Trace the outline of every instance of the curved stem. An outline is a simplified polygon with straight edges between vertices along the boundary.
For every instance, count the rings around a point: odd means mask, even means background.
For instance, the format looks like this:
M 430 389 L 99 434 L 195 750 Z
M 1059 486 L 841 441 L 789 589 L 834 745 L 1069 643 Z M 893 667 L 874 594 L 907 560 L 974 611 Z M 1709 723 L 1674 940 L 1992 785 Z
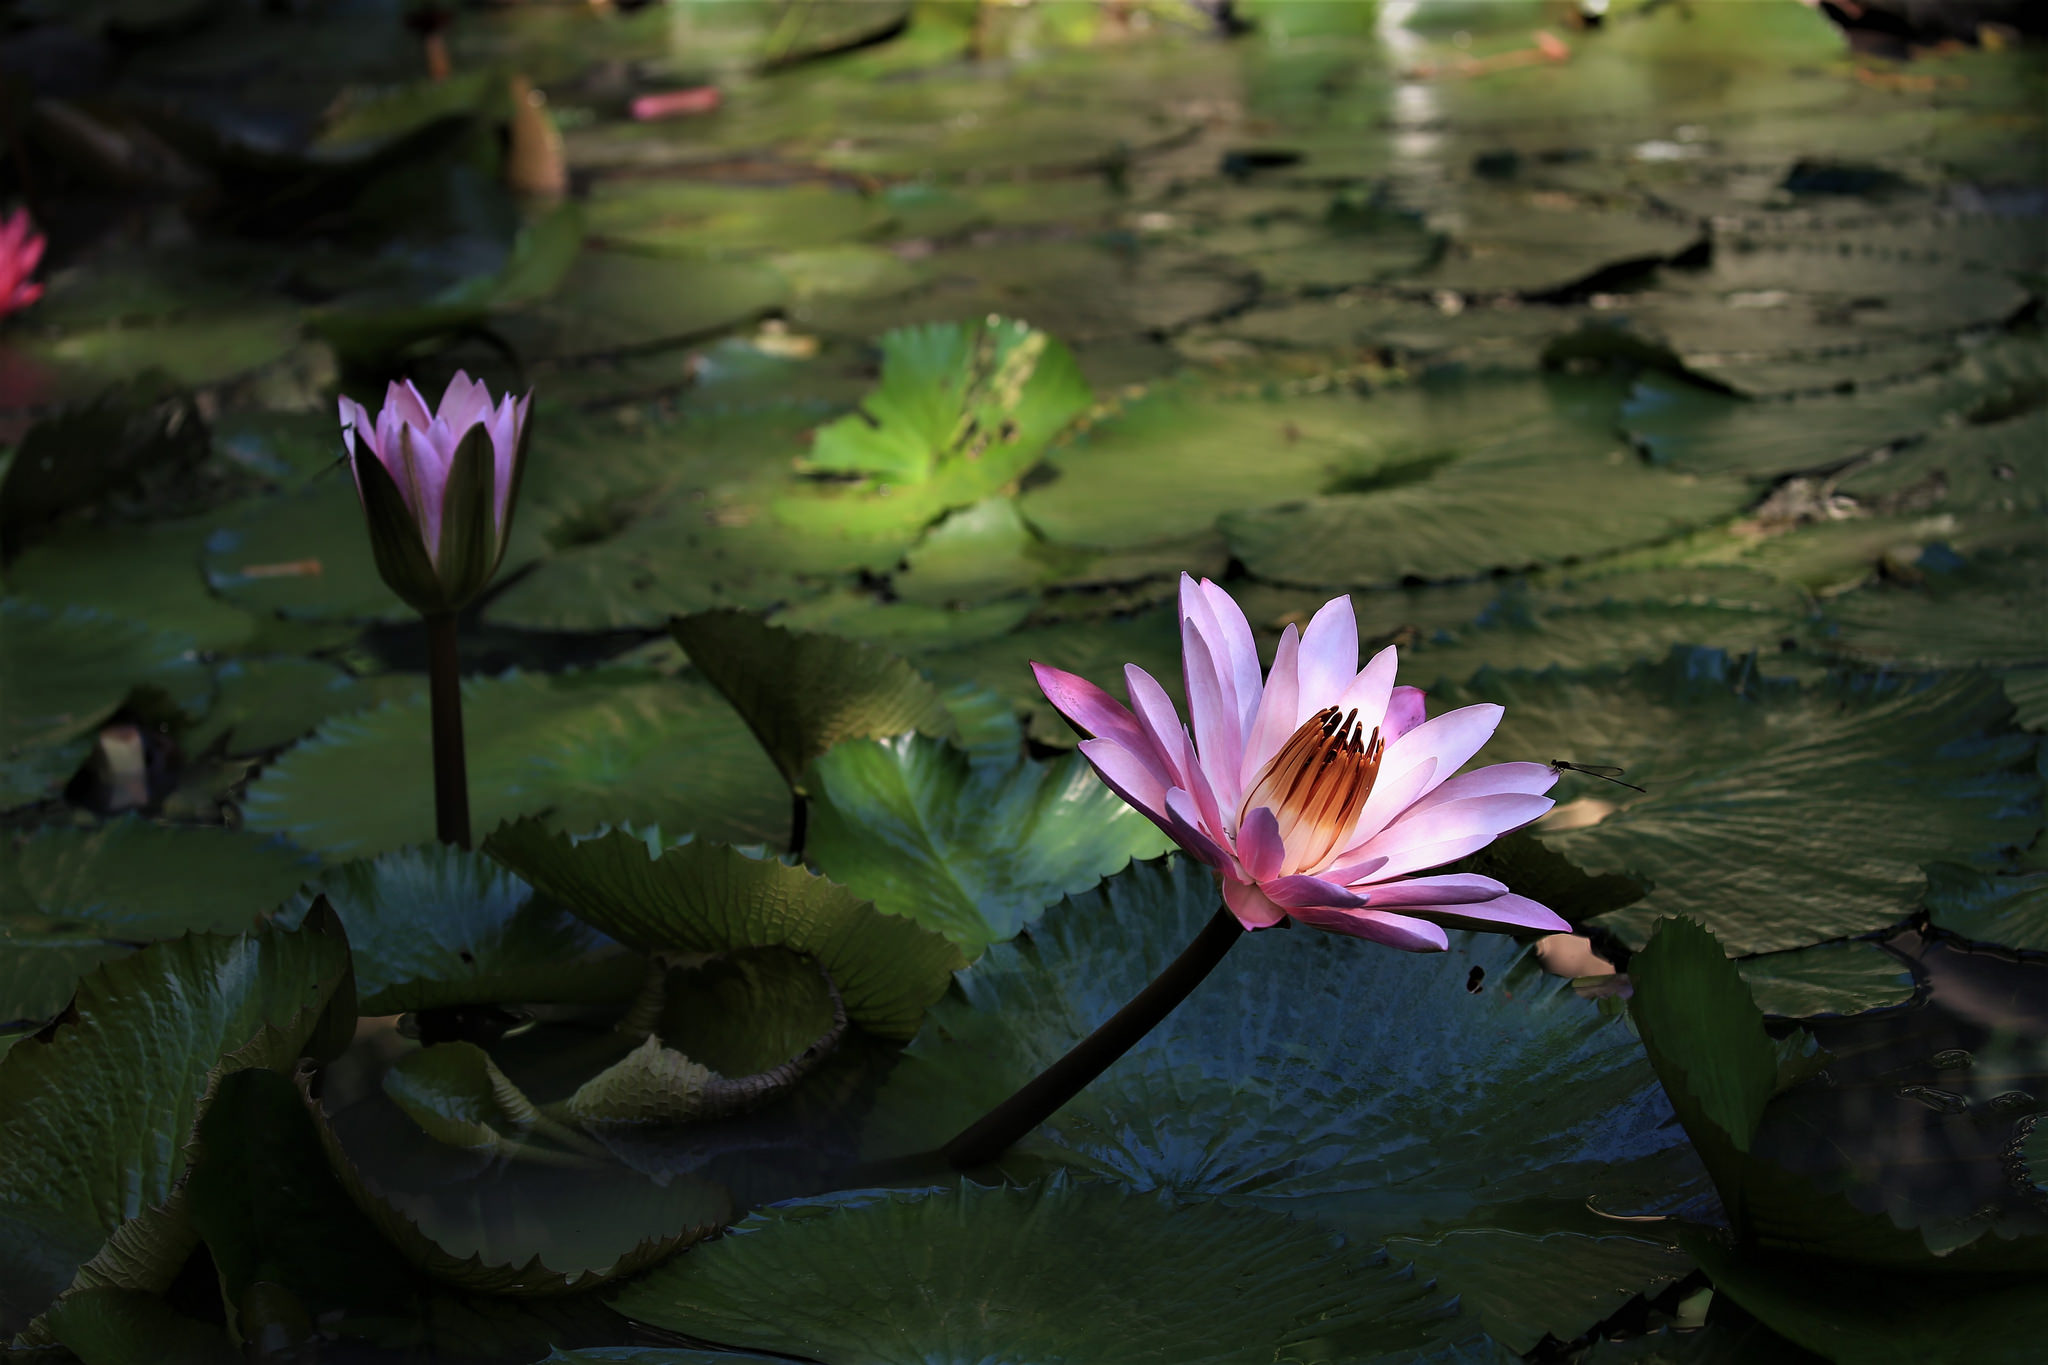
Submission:
M 1245 931 L 1227 908 L 1221 908 L 1183 952 L 1131 1001 L 1046 1070 L 955 1137 L 940 1151 L 948 1163 L 959 1171 L 993 1161 L 1029 1131 L 1047 1119 L 1159 1024 L 1214 968 Z
M 438 613 L 424 617 L 429 637 L 429 683 L 437 836 L 441 841 L 463 849 L 471 848 L 471 830 L 462 726 L 457 621 L 454 613 Z

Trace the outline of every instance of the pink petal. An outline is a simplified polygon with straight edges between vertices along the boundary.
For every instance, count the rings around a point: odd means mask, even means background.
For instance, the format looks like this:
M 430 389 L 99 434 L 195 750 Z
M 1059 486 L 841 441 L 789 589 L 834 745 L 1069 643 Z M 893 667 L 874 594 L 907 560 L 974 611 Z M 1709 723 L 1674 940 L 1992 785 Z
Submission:
M 1219 802 L 1234 811 L 1241 796 L 1242 736 L 1233 698 L 1227 693 L 1208 644 L 1192 619 L 1182 620 L 1183 656 L 1191 723 L 1197 757 Z
M 1414 913 L 1440 925 L 1496 932 L 1506 929 L 1536 933 L 1570 932 L 1571 926 L 1548 908 L 1519 895 L 1506 894 L 1485 902 L 1417 909 Z M 1380 903 L 1380 893 L 1374 892 L 1374 904 Z
M 1108 786 L 1128 804 L 1146 814 L 1166 829 L 1165 808 L 1166 784 L 1140 759 L 1111 739 L 1090 739 L 1079 744 L 1079 750 Z
M 1314 616 L 1303 636 L 1300 651 L 1295 727 L 1323 708 L 1337 703 L 1358 671 L 1358 648 L 1355 619 L 1349 596 L 1341 596 L 1328 601 Z
M 1398 774 L 1428 758 L 1436 759 L 1436 781 L 1441 782 L 1451 778 L 1491 737 L 1505 712 L 1503 707 L 1490 703 L 1463 707 L 1425 722 L 1389 745 L 1380 772 Z
M 1238 828 L 1236 842 L 1237 854 L 1246 871 L 1256 880 L 1263 883 L 1277 877 L 1285 863 L 1286 850 L 1279 831 L 1277 818 L 1269 808 L 1260 806 L 1248 812 Z
M 1403 685 L 1393 688 L 1385 718 L 1382 723 L 1382 740 L 1389 745 L 1426 720 L 1426 695 L 1423 689 Z
M 355 455 L 355 443 L 358 438 L 374 457 L 380 457 L 376 425 L 367 410 L 360 404 L 343 395 L 339 400 L 339 413 L 345 445 L 351 457 Z
M 1165 763 L 1177 786 L 1189 786 L 1193 773 L 1199 770 L 1192 744 L 1168 694 L 1151 674 L 1134 664 L 1126 664 L 1124 672 L 1135 719 Z
M 1202 579 L 1200 588 L 1217 628 L 1215 633 L 1206 632 L 1211 643 L 1212 655 L 1221 651 L 1217 664 L 1231 675 L 1231 684 L 1238 703 L 1240 736 L 1248 734 L 1258 711 L 1263 691 L 1262 675 L 1257 648 L 1250 626 L 1242 610 L 1225 590 L 1208 579 Z
M 1151 738 L 1128 709 L 1085 678 L 1034 661 L 1030 666 L 1048 702 L 1085 734 L 1115 743 L 1146 764 L 1163 789 L 1176 780 Z
M 1246 885 L 1226 877 L 1221 879 L 1221 888 L 1225 904 L 1246 929 L 1255 930 L 1269 928 L 1280 923 L 1286 916 L 1286 912 L 1272 903 L 1256 885 Z
M 1166 793 L 1165 802 L 1167 819 L 1166 830 L 1180 846 L 1199 861 L 1226 873 L 1234 873 L 1239 870 L 1237 861 L 1223 845 L 1214 839 L 1202 828 L 1204 821 L 1195 797 L 1183 788 L 1172 788 Z
M 1270 880 L 1260 879 L 1261 888 L 1272 902 L 1292 912 L 1304 909 L 1363 909 L 1368 903 L 1367 896 L 1332 882 L 1306 875 L 1293 875 Z
M 1369 735 L 1373 729 L 1382 725 L 1390 698 L 1398 662 L 1396 648 L 1389 646 L 1379 651 L 1347 686 L 1337 704 L 1341 712 L 1347 714 L 1354 708 L 1358 711 L 1360 730 Z
M 1370 889 L 1370 903 L 1378 909 L 1398 909 L 1423 906 L 1468 905 L 1492 901 L 1505 895 L 1509 889 L 1504 884 L 1492 878 L 1476 874 L 1446 874 L 1434 877 L 1418 877 L 1373 884 Z
M 432 424 L 432 415 L 420 394 L 410 380 L 393 382 L 388 385 L 384 411 L 386 415 L 394 414 L 407 425 L 423 430 Z
M 1343 850 L 1334 856 L 1333 863 L 1349 863 L 1355 861 L 1359 850 L 1383 829 L 1406 812 L 1418 798 L 1433 786 L 1436 768 L 1434 759 L 1425 759 L 1422 763 L 1390 777 L 1384 775 L 1376 781 L 1350 833 L 1343 841 Z
M 630 116 L 638 122 L 712 112 L 720 104 L 720 90 L 714 86 L 700 86 L 671 91 L 644 94 L 633 99 L 629 107 Z
M 1406 916 L 1370 910 L 1336 910 L 1306 909 L 1290 912 L 1295 919 L 1314 928 L 1358 937 L 1411 952 L 1445 951 L 1448 947 L 1448 939 L 1443 930 L 1427 921 Z
M 465 371 L 458 370 L 446 387 L 437 415 L 459 439 L 471 426 L 484 419 L 491 409 L 490 395 L 485 385 L 470 378 Z
M 1364 881 L 1384 867 L 1388 860 L 1383 856 L 1376 856 L 1366 860 L 1332 868 L 1320 874 L 1325 879 L 1341 885 L 1355 885 Z
M 1273 667 L 1265 682 L 1258 708 L 1248 735 L 1240 776 L 1240 786 L 1249 786 L 1260 770 L 1278 751 L 1297 726 L 1295 719 L 1298 678 L 1299 630 L 1291 622 L 1283 631 L 1276 652 Z
M 1375 880 L 1386 880 L 1453 861 L 1489 844 L 1500 835 L 1532 822 L 1555 804 L 1546 797 L 1509 794 L 1448 803 L 1409 819 L 1398 820 L 1357 850 L 1362 856 L 1386 856 L 1387 864 L 1374 874 Z
M 1512 762 L 1488 766 L 1458 775 L 1430 790 L 1398 817 L 1406 819 L 1449 802 L 1491 795 L 1513 794 L 1540 795 L 1548 792 L 1558 780 L 1558 772 L 1545 763 Z

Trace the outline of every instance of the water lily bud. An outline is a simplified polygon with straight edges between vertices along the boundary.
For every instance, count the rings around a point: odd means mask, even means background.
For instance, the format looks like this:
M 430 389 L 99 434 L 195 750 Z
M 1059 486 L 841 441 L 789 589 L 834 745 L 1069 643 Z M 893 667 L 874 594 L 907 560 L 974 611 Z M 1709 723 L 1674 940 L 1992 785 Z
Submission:
M 516 193 L 543 198 L 561 198 L 568 190 L 568 174 L 563 137 L 546 108 L 545 97 L 524 76 L 514 76 L 509 83 L 512 111 L 505 175 L 509 187 Z
M 26 210 L 19 209 L 0 221 L 0 319 L 11 312 L 34 303 L 43 294 L 43 286 L 30 280 L 46 247 L 46 239 L 35 232 Z
M 345 397 L 339 401 L 343 435 L 370 531 L 377 566 L 387 585 L 414 609 L 428 615 L 460 610 L 490 583 L 504 555 L 525 460 L 531 394 L 515 400 L 508 395 L 494 407 L 486 387 L 459 371 L 448 385 L 437 412 L 432 412 L 411 382 L 390 384 L 384 407 L 374 420 L 363 406 Z

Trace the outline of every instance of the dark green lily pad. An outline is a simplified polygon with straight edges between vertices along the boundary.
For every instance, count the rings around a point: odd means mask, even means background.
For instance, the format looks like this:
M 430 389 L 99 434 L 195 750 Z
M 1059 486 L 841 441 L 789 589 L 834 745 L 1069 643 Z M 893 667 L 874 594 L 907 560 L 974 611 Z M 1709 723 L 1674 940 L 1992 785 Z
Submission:
M 226 753 L 241 755 L 263 753 L 279 749 L 309 734 L 328 718 L 367 710 L 386 702 L 401 702 L 425 692 L 424 675 L 404 673 L 357 676 L 312 658 L 265 657 L 230 660 L 215 668 L 216 696 L 203 721 L 184 735 L 184 743 L 197 753 L 219 744 Z
M 499 325 L 517 344 L 530 338 L 538 353 L 567 359 L 643 349 L 692 340 L 762 315 L 786 300 L 789 286 L 779 273 L 763 263 L 698 257 L 647 256 L 625 251 L 586 249 L 574 260 L 552 295 L 504 318 Z
M 1916 981 L 1910 967 L 1878 944 L 1864 941 L 1843 941 L 1740 959 L 1737 964 L 1757 1006 L 1768 1016 L 1799 1018 L 1846 1015 L 1907 1004 L 1916 996 Z
M 98 969 L 82 984 L 71 1018 L 46 1042 L 19 1043 L 0 1058 L 1 1182 L 8 1234 L 0 1242 L 7 1264 L 0 1278 L 0 1331 L 23 1333 L 60 1296 L 84 1286 L 162 1291 L 175 1277 L 191 1244 L 189 1217 L 178 1194 L 188 1162 L 187 1144 L 221 1075 L 247 1067 L 287 1068 L 321 1027 L 330 1002 L 353 1017 L 346 944 L 333 917 L 325 914 L 295 933 L 265 929 L 238 937 L 194 935 L 150 947 Z
M 2015 876 L 2000 876 L 1953 862 L 1936 862 L 1927 867 L 1926 909 L 1933 926 L 1974 942 L 1989 943 L 2025 951 L 2048 952 L 2048 872 L 2031 872 Z
M 1864 662 L 1910 667 L 2012 666 L 2048 664 L 2048 554 L 2027 545 L 2012 553 L 1982 552 L 1966 559 L 1950 554 L 1922 553 L 1917 566 L 1921 581 L 1911 586 L 1880 582 L 1829 601 L 1820 632 L 1821 647 Z
M 212 527 L 204 518 L 112 527 L 69 529 L 38 541 L 7 567 L 9 593 L 55 609 L 77 607 L 146 621 L 156 629 L 188 635 L 195 647 L 211 652 L 233 652 L 253 637 L 257 624 L 250 615 L 212 596 L 201 569 L 202 546 Z
M 1652 886 L 1646 899 L 1598 921 L 1633 945 L 1643 943 L 1659 916 L 1689 913 L 1705 921 L 1731 953 L 1769 952 L 1872 931 L 1903 920 L 1918 902 L 1922 862 L 1942 856 L 1991 860 L 2031 840 L 2040 818 L 2031 737 L 2011 728 L 2011 708 L 1992 680 L 1847 679 L 1807 687 L 1758 674 L 1755 664 L 1710 651 L 1677 650 L 1660 662 L 1586 676 L 1481 672 L 1466 686 L 1437 691 L 1434 704 L 1502 703 L 1506 714 L 1486 753 L 1493 758 L 1619 765 L 1645 793 L 1570 775 L 1554 794 L 1562 802 L 1535 833 L 1589 871 L 1624 872 Z
M 1608 1212 L 1634 1212 L 1688 1182 L 1689 1160 L 1632 1034 L 1505 937 L 1457 936 L 1448 954 L 1416 956 L 1298 928 L 1250 935 L 1168 1020 L 1020 1144 L 1005 1163 L 1021 1170 L 1047 1160 L 1113 1176 L 1137 1188 L 1223 1195 L 1329 1223 L 1364 1238 L 1468 1225 L 1528 1201 L 1559 1201 L 1556 1228 L 1589 1198 Z M 933 1149 L 1043 1068 L 1138 992 L 1197 932 L 1220 904 L 1209 872 L 1183 860 L 1138 866 L 1048 911 L 1023 940 L 994 946 L 960 980 L 961 995 L 943 1000 L 878 1099 L 870 1143 L 878 1153 Z
M 146 1359 L 169 1365 L 237 1365 L 244 1357 L 220 1327 L 185 1316 L 154 1295 L 131 1289 L 90 1287 L 59 1301 L 48 1314 L 49 1333 L 84 1365 L 125 1365 Z
M 627 816 L 702 832 L 706 837 L 751 840 L 780 836 L 786 823 L 786 794 L 739 718 L 702 684 L 632 670 L 546 676 L 516 674 L 466 682 L 464 723 L 474 827 L 481 831 L 515 816 L 545 812 L 559 827 L 583 829 Z M 327 721 L 313 737 L 270 766 L 250 788 L 245 807 L 251 828 L 280 833 L 331 858 L 354 858 L 431 840 L 433 824 L 427 707 L 419 698 Z
M 740 712 L 792 789 L 805 791 L 804 771 L 811 762 L 845 740 L 895 735 L 914 730 L 943 735 L 954 731 L 953 719 L 933 686 L 907 663 L 873 646 L 825 635 L 801 635 L 738 612 L 712 612 L 681 618 L 670 629 L 697 668 Z
M 1076 754 L 1043 764 L 1017 753 L 979 762 L 943 740 L 909 735 L 889 742 L 843 742 L 817 761 L 811 770 L 815 797 L 806 849 L 820 869 L 890 913 L 903 915 L 944 934 L 973 958 L 992 942 L 1009 940 L 1034 920 L 1046 906 L 1122 869 L 1131 859 L 1157 856 L 1172 845 L 1159 828 L 1110 791 Z
M 313 879 L 312 892 L 325 896 L 349 933 L 361 1009 L 366 1014 L 388 1014 L 458 1005 L 509 1003 L 605 1004 L 629 999 L 645 973 L 641 960 L 484 856 L 439 845 L 424 845 L 329 869 Z
M 832 1361 L 924 1365 L 964 1359 L 1171 1361 L 1184 1365 L 1266 1358 L 1301 1362 L 1353 1360 L 1425 1346 L 1442 1331 L 1447 1306 L 1427 1283 L 1291 1220 L 1267 1212 L 1214 1205 L 1180 1206 L 1166 1196 L 1056 1178 L 1040 1186 L 898 1192 L 858 1191 L 780 1206 L 749 1217 L 714 1245 L 655 1272 L 612 1299 L 627 1316 L 726 1345 Z
M 218 828 L 175 828 L 128 816 L 96 829 L 53 830 L 0 846 L 0 889 L 7 907 L 0 915 L 0 1019 L 42 1021 L 64 1008 L 79 980 L 96 964 L 122 956 L 141 944 L 191 932 L 232 933 L 249 929 L 294 893 L 315 867 L 308 858 L 281 842 Z
M 578 840 L 527 821 L 499 830 L 486 841 L 486 851 L 608 934 L 647 951 L 716 952 L 755 947 L 782 947 L 811 956 L 835 983 L 852 1021 L 883 1037 L 906 1038 L 914 1034 L 926 1008 L 944 992 L 952 970 L 962 963 L 958 951 L 936 933 L 897 915 L 884 914 L 846 888 L 801 868 L 700 841 L 663 847 L 657 830 L 644 837 L 621 829 Z

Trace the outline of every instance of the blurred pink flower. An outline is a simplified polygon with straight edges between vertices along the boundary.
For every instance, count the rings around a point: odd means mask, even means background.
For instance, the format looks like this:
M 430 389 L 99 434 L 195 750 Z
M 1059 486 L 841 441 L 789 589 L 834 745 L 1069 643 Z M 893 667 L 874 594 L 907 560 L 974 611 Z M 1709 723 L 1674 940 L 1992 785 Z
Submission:
M 1182 575 L 1180 611 L 1190 727 L 1184 727 L 1165 689 L 1144 670 L 1127 664 L 1128 709 L 1086 679 L 1034 662 L 1038 682 L 1050 702 L 1089 737 L 1079 748 L 1107 784 L 1166 831 L 1187 853 L 1214 869 L 1227 907 L 1248 930 L 1271 927 L 1286 918 L 1415 952 L 1448 947 L 1444 926 L 1530 933 L 1570 932 L 1564 919 L 1491 878 L 1471 873 L 1416 875 L 1467 856 L 1549 811 L 1556 772 L 1543 762 L 1504 763 L 1457 774 L 1492 735 L 1504 711 L 1499 705 L 1472 705 L 1426 720 L 1421 690 L 1395 684 L 1396 650 L 1386 647 L 1359 670 L 1356 624 L 1347 596 L 1323 605 L 1303 633 L 1288 625 L 1265 678 L 1245 615 L 1223 588 Z
M 362 405 L 342 396 L 339 405 L 344 440 L 371 529 L 379 569 L 389 586 L 417 610 L 430 613 L 458 610 L 486 586 L 504 555 L 523 465 L 531 394 L 516 400 L 508 395 L 494 407 L 486 386 L 458 371 L 445 390 L 438 412 L 431 411 L 411 381 L 390 384 L 384 406 L 374 420 Z
M 716 110 L 721 105 L 721 92 L 716 86 L 700 86 L 638 96 L 631 101 L 630 112 L 632 118 L 639 121 L 650 121 L 708 113 Z
M 46 247 L 46 238 L 35 232 L 26 209 L 17 209 L 0 221 L 0 318 L 36 302 L 43 295 L 43 286 L 30 278 L 37 267 Z

